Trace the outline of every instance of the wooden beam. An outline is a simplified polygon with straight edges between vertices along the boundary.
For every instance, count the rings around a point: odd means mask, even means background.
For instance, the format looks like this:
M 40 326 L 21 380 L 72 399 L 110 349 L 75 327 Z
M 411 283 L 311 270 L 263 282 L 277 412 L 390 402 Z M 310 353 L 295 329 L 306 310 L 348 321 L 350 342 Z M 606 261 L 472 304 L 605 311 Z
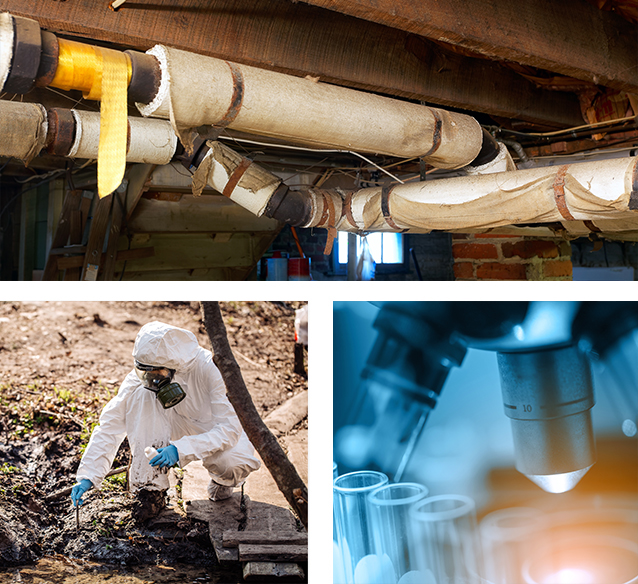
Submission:
M 110 195 L 95 201 L 87 246 L 87 252 L 85 255 L 81 279 L 91 281 L 97 280 L 98 273 L 104 241 L 108 227 L 113 197 Z
M 131 250 L 122 250 L 117 252 L 116 261 L 124 262 L 134 259 L 140 259 L 153 257 L 154 253 L 154 248 L 150 247 L 144 247 Z M 59 269 L 64 269 L 68 270 L 82 267 L 84 260 L 84 255 L 77 255 L 75 256 L 61 257 L 58 259 L 59 265 Z M 107 257 L 103 253 L 100 262 L 101 266 L 105 264 Z
M 126 175 L 128 185 L 126 193 L 126 218 L 129 219 L 134 211 L 142 195 L 148 187 L 149 179 L 157 165 L 149 164 L 135 164 L 128 167 Z
M 307 546 L 303 545 L 277 545 L 255 544 L 244 544 L 240 543 L 238 547 L 239 551 L 239 560 L 243 562 L 246 561 L 278 561 L 282 562 L 301 561 L 307 561 Z
M 635 25 L 614 13 L 600 10 L 584 0 L 527 0 L 521 3 L 508 0 L 445 0 L 438 2 L 428 2 L 409 0 L 303 0 L 304 2 L 462 47 L 491 58 L 518 62 L 580 79 L 634 93 L 638 92 L 638 37 Z
M 300 532 L 245 531 L 224 531 L 223 536 L 223 547 L 237 547 L 241 544 L 260 544 L 281 545 L 285 544 L 308 545 L 308 533 Z
M 583 123 L 576 95 L 540 89 L 510 70 L 490 61 L 445 53 L 431 43 L 410 33 L 288 0 L 212 0 L 204 5 L 198 0 L 158 0 L 146 3 L 128 3 L 116 12 L 89 0 L 53 3 L 40 3 L 27 0 L 5 0 L 3 9 L 15 14 L 37 19 L 44 28 L 145 50 L 158 43 L 238 62 L 301 76 L 310 75 L 326 82 L 510 118 L 515 118 L 555 126 L 569 126 Z M 414 12 L 428 14 L 432 9 L 412 2 Z M 461 14 L 471 10 L 473 20 L 481 11 L 463 7 Z M 331 0 L 315 0 L 332 5 Z
M 49 253 L 45 267 L 43 276 L 43 280 L 52 280 L 57 279 L 58 273 L 58 258 L 56 257 L 56 249 L 66 245 L 71 229 L 71 217 L 73 212 L 76 211 L 80 203 L 82 195 L 82 191 L 78 190 L 69 190 L 66 194 L 60 214 L 57 227 L 52 242 L 52 248 Z

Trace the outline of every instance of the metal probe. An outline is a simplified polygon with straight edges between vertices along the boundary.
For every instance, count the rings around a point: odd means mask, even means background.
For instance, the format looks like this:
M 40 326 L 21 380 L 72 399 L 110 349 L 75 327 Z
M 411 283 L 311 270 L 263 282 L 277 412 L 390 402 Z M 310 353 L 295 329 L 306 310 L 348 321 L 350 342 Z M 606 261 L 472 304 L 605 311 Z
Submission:
M 79 504 L 76 504 L 76 509 L 75 507 L 76 515 L 76 529 L 78 532 L 80 528 L 79 513 Z

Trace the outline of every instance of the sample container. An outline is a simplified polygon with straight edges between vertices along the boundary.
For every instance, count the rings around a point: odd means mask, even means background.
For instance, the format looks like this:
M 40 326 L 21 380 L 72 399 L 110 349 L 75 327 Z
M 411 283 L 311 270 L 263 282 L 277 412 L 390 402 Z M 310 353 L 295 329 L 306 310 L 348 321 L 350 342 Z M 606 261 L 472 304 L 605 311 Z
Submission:
M 424 582 L 426 577 L 420 573 L 412 552 L 411 543 L 410 516 L 409 511 L 412 505 L 428 496 L 428 490 L 425 486 L 415 483 L 397 483 L 383 486 L 373 491 L 368 498 L 375 554 L 380 558 L 386 559 L 391 563 L 394 576 L 393 581 L 407 581 Z
M 481 584 L 481 579 L 479 575 L 483 573 L 480 541 L 478 535 L 474 500 L 461 495 L 441 495 L 424 499 L 412 506 L 410 512 L 412 535 L 413 555 L 417 561 L 418 569 L 425 573 L 431 572 L 436 583 L 455 584 Z
M 345 584 L 367 584 L 360 578 L 355 580 L 355 571 L 365 557 L 374 554 L 374 544 L 367 497 L 371 492 L 388 483 L 388 478 L 385 474 L 374 471 L 359 471 L 340 476 L 334 480 L 333 487 L 334 522 L 336 529 L 338 553 L 343 568 L 342 572 Z M 358 569 L 365 570 L 366 559 Z M 334 570 L 335 574 L 340 572 L 335 565 Z

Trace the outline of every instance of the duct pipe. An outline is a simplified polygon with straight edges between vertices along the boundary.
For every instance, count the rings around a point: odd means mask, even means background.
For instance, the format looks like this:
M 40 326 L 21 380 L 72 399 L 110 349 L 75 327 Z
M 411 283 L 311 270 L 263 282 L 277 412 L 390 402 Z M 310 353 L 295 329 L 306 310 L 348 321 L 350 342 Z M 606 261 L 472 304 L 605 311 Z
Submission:
M 133 51 L 125 51 L 128 70 L 128 95 L 137 105 L 143 115 L 170 119 L 174 129 L 188 151 L 192 149 L 194 130 L 211 125 L 216 131 L 228 127 L 253 134 L 281 138 L 290 142 L 315 147 L 365 152 L 398 157 L 419 157 L 434 166 L 450 169 L 460 168 L 482 158 L 481 165 L 498 154 L 476 120 L 469 116 L 247 66 L 158 45 L 144 54 Z M 41 31 L 37 22 L 3 13 L 0 17 L 0 81 L 4 91 L 24 94 L 35 85 L 50 85 L 64 89 L 81 89 L 90 99 L 101 99 L 101 69 L 104 56 L 100 48 L 61 39 L 50 33 Z
M 98 154 L 100 127 L 100 113 L 94 112 L 54 108 L 47 111 L 42 105 L 0 100 L 0 127 L 3 138 L 0 142 L 0 156 L 20 159 L 27 163 L 45 147 L 48 153 L 73 158 L 97 159 Z M 173 157 L 178 141 L 169 122 L 161 120 L 128 117 L 127 162 L 151 163 L 161 165 L 168 164 Z

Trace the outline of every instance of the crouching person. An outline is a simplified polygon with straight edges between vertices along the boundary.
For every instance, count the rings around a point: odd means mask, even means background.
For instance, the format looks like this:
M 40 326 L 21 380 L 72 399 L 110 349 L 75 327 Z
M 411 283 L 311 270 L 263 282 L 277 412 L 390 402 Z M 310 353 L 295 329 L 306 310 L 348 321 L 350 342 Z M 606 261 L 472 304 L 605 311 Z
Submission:
M 183 467 L 193 460 L 201 460 L 211 479 L 208 489 L 210 499 L 217 501 L 231 497 L 234 487 L 241 486 L 249 474 L 259 468 L 260 464 L 232 406 L 229 402 L 221 375 L 213 362 L 211 352 L 200 347 L 194 333 L 160 322 L 152 322 L 143 326 L 136 337 L 133 353 L 135 367 L 124 380 L 117 395 L 105 406 L 80 463 L 71 496 L 74 505 L 82 504 L 82 495 L 92 487 L 99 488 L 124 438 L 128 438 L 132 455 L 129 477 L 129 489 L 138 496 L 133 513 L 136 520 L 143 521 L 153 516 L 164 507 L 168 480 L 165 469 L 178 465 Z M 147 447 L 155 448 L 158 453 L 149 460 L 145 454 Z

